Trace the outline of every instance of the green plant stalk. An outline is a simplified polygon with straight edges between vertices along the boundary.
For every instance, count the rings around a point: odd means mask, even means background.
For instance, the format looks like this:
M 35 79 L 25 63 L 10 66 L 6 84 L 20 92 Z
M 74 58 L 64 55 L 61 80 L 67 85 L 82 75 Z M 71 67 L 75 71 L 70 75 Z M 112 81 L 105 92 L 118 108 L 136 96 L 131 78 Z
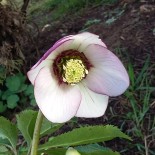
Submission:
M 35 125 L 35 129 L 34 130 L 32 144 L 31 151 L 31 155 L 37 155 L 37 153 L 39 141 L 40 132 L 42 124 L 43 119 L 43 115 L 41 111 L 39 110 L 36 121 Z

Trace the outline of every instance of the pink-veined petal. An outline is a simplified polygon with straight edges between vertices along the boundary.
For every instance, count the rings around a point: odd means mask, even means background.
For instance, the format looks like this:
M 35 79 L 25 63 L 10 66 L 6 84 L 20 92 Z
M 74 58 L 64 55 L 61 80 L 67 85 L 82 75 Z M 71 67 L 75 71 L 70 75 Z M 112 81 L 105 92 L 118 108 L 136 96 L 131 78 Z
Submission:
M 82 117 L 89 118 L 98 117 L 102 116 L 105 112 L 108 104 L 108 99 L 109 97 L 105 95 L 98 94 L 94 92 L 89 89 L 84 85 L 83 84 L 79 84 L 80 89 L 82 96 L 82 98 L 80 106 L 76 114 L 77 117 Z
M 129 85 L 129 78 L 125 68 L 124 67 L 120 60 L 110 51 L 102 46 L 96 45 L 90 45 L 84 52 L 85 55 L 93 66 L 89 71 L 89 72 L 85 80 L 84 80 L 86 83 L 88 87 L 88 88 L 97 93 L 105 94 L 109 96 L 116 96 L 121 94 L 126 90 Z
M 51 72 L 50 68 L 46 67 L 45 67 L 41 69 L 35 81 L 34 92 L 36 101 L 40 109 L 44 115 L 49 121 L 57 123 L 62 123 L 67 121 L 74 117 L 76 113 L 80 103 L 81 99 L 81 94 L 77 86 L 58 85 L 58 83 L 55 79 L 52 72 Z

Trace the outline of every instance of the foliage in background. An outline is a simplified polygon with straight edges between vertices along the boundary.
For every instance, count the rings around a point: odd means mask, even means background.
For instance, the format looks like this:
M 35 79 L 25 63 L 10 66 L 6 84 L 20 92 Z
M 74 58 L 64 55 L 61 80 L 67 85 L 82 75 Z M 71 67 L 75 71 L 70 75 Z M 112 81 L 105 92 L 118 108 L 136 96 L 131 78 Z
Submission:
M 150 58 L 148 57 L 144 63 L 142 68 L 138 74 L 135 73 L 133 65 L 130 62 L 128 66 L 129 70 L 129 74 L 131 82 L 131 84 L 129 88 L 126 92 L 125 95 L 128 99 L 131 106 L 132 111 L 128 112 L 125 117 L 126 120 L 131 120 L 133 124 L 132 123 L 132 127 L 128 132 L 130 135 L 132 132 L 132 135 L 143 140 L 147 141 L 148 138 L 151 138 L 153 140 L 155 137 L 154 131 L 155 127 L 155 120 L 154 113 L 153 113 L 149 110 L 154 106 L 155 102 L 151 99 L 151 94 L 155 91 L 155 87 L 151 87 L 152 81 L 151 77 L 150 79 L 152 69 L 153 67 L 154 69 L 155 65 L 150 65 Z M 141 152 L 145 152 L 146 146 L 142 144 L 137 143 L 136 145 L 137 149 Z M 151 154 L 155 154 L 151 149 L 147 151 Z
M 50 14 L 51 18 L 50 22 L 51 21 L 65 17 L 65 16 L 70 14 L 74 14 L 78 13 L 82 9 L 97 5 L 108 5 L 116 3 L 119 0 L 51 0 L 39 1 L 33 0 L 31 4 L 30 3 L 30 8 L 29 10 L 30 16 L 36 16 L 34 17 L 39 18 L 40 15 L 46 14 Z M 45 16 L 44 20 L 47 18 Z M 44 22 L 46 21 L 42 21 Z M 47 23 L 43 23 L 45 24 Z
M 153 98 L 153 94 L 155 91 L 155 87 L 153 86 L 152 85 L 153 81 L 153 77 L 152 72 L 155 67 L 155 64 L 151 64 L 150 57 L 151 56 L 146 57 L 146 60 L 141 64 L 142 68 L 141 66 L 137 71 L 137 66 L 130 60 L 130 56 L 127 54 L 126 49 L 122 48 L 117 48 L 119 49 L 116 49 L 118 56 L 119 54 L 122 59 L 124 57 L 128 64 L 127 63 L 128 72 L 130 80 L 130 86 L 124 95 L 125 95 L 126 103 L 124 111 L 126 111 L 126 113 L 125 114 L 120 116 L 121 122 L 121 127 L 122 129 L 127 127 L 127 133 L 132 137 L 135 142 L 130 144 L 127 150 L 122 150 L 122 154 L 130 150 L 128 149 L 132 149 L 136 148 L 140 154 L 145 154 L 146 152 L 150 154 L 151 155 L 155 155 L 154 149 L 148 148 L 147 149 L 147 145 L 151 145 L 151 143 L 154 143 L 155 135 L 155 122 L 154 111 L 152 111 L 153 107 L 155 106 L 155 102 Z M 113 117 L 111 117 L 111 119 L 114 117 L 120 117 L 116 114 L 115 116 L 114 108 L 112 112 Z M 150 144 L 147 143 L 150 142 Z
M 31 84 L 27 84 L 26 81 L 26 76 L 25 76 L 21 73 L 17 73 L 17 74 L 10 76 L 7 77 L 3 82 L 3 87 L 1 83 L 1 87 L 2 86 L 0 90 L 0 113 L 4 112 L 8 109 L 6 108 L 12 109 L 16 108 L 19 105 L 23 106 L 24 105 L 27 103 L 35 107 L 36 103 L 33 92 L 34 90 L 33 86 Z

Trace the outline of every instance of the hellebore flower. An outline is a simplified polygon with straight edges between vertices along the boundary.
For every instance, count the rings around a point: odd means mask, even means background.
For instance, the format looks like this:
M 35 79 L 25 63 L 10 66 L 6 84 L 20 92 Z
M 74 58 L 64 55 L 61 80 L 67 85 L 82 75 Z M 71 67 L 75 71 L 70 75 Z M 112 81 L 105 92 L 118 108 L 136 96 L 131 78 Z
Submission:
M 28 73 L 28 77 L 31 82 L 34 86 L 34 92 L 36 101 L 39 107 L 46 118 L 52 122 L 60 123 L 65 122 L 69 120 L 74 116 L 79 117 L 87 117 L 85 118 L 99 117 L 104 114 L 107 107 L 108 101 L 109 96 L 116 96 L 122 94 L 126 90 L 129 85 L 129 78 L 127 73 L 123 65 L 120 61 L 112 52 L 108 50 L 105 44 L 100 40 L 98 36 L 87 32 L 76 35 L 67 36 L 61 39 L 55 43 L 31 69 Z

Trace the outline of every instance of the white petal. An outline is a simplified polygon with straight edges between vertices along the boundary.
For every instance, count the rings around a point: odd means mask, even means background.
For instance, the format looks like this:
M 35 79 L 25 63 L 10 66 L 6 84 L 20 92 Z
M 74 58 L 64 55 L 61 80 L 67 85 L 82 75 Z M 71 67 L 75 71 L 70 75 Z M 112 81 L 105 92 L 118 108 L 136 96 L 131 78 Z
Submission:
M 106 47 L 106 45 L 97 37 L 100 37 L 91 33 L 86 32 L 84 33 L 83 33 L 69 37 L 69 40 L 67 40 L 64 42 L 59 46 L 52 52 L 50 52 L 52 53 L 48 55 L 47 59 L 53 59 L 59 54 L 64 51 L 72 49 L 75 50 L 79 50 L 77 51 L 83 52 L 86 47 L 93 43 L 94 44 L 96 44 L 101 45 Z
M 93 66 L 89 71 L 89 72 L 85 80 L 84 80 L 89 88 L 90 89 L 95 92 L 98 93 L 105 94 L 109 96 L 116 96 L 121 94 L 126 90 L 129 85 L 129 78 L 125 68 L 124 67 L 120 60 L 111 52 L 108 49 L 98 45 L 90 45 L 84 52 L 85 55 Z
M 45 66 L 49 67 L 48 66 L 52 68 L 53 61 L 48 59 L 45 59 L 47 60 L 43 60 L 37 67 L 31 69 L 27 74 L 28 77 L 32 84 L 34 85 L 35 80 L 41 68 L 45 67 Z
M 96 44 L 101 45 L 105 47 L 107 46 L 101 41 L 102 40 L 98 38 L 100 37 L 96 35 L 88 32 L 85 32 L 74 36 L 73 38 L 74 40 L 71 46 L 73 48 L 81 52 L 83 52 L 87 46 L 91 45 L 92 44 Z
M 109 97 L 105 95 L 98 94 L 90 90 L 85 86 L 81 84 L 79 84 L 80 90 L 81 90 L 82 98 L 81 103 L 76 115 L 78 117 L 83 117 L 88 118 L 99 117 L 103 115 L 104 114 L 108 104 L 108 99 Z
M 78 35 L 73 35 L 69 37 L 59 46 L 57 46 L 57 48 L 52 52 L 60 52 L 71 49 L 77 50 L 81 52 L 83 52 L 85 48 L 91 44 L 96 44 L 101 45 L 105 47 L 107 46 L 100 40 L 102 39 L 99 39 L 99 36 L 88 32 L 83 32 L 85 33 L 76 34 Z M 50 55 L 49 56 L 50 58 Z
M 57 123 L 62 123 L 67 121 L 74 117 L 76 113 L 80 103 L 81 99 L 81 95 L 79 90 L 78 87 L 74 86 L 60 85 L 58 85 L 58 83 L 55 79 L 52 72 L 51 72 L 50 68 L 46 67 L 41 69 L 35 81 L 34 93 L 35 95 L 36 101 L 39 107 L 44 115 L 49 121 Z

